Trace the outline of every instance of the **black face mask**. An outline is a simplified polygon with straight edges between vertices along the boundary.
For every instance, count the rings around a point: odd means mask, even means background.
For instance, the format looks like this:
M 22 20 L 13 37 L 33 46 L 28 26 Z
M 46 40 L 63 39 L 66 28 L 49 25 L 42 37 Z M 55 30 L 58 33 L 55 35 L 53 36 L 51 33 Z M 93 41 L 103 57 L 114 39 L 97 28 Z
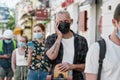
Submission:
M 64 34 L 68 33 L 70 29 L 70 23 L 67 22 L 63 22 L 59 24 L 58 29 Z

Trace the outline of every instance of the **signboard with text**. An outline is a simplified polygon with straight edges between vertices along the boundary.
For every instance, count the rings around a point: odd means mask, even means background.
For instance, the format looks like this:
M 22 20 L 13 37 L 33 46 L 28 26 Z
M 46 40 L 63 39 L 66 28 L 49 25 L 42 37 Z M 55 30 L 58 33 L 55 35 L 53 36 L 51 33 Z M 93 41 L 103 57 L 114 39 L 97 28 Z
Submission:
M 75 2 L 73 1 L 75 0 L 65 0 L 61 5 L 62 7 L 66 7 Z
M 46 9 L 36 9 L 36 20 L 47 20 L 48 18 L 48 14 L 49 16 L 48 11 L 47 9 Z

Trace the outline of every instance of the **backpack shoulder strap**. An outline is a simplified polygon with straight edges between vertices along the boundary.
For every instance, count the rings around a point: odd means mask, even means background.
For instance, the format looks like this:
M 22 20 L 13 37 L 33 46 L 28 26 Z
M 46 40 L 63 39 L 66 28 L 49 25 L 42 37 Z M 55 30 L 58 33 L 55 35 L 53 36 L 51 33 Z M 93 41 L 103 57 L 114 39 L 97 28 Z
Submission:
M 104 39 L 98 41 L 100 47 L 99 56 L 99 65 L 97 77 L 97 80 L 100 80 L 101 78 L 101 73 L 103 61 L 104 57 L 105 59 L 106 49 L 106 44 Z
M 3 52 L 2 48 L 3 46 L 3 42 L 4 41 L 0 40 L 0 52 Z

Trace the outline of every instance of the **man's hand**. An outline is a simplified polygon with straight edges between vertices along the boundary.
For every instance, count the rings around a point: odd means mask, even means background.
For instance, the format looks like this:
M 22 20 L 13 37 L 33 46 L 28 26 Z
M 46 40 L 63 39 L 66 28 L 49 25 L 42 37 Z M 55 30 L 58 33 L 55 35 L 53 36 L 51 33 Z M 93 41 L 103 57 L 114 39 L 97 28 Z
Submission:
M 10 58 L 10 54 L 5 54 L 4 53 L 3 58 L 8 59 Z
M 63 63 L 59 65 L 59 70 L 65 72 L 69 70 L 73 70 L 74 68 L 72 64 L 67 63 Z
M 58 28 L 59 24 L 60 23 L 56 23 L 55 25 L 55 29 L 56 33 L 59 38 L 62 38 L 62 34 Z

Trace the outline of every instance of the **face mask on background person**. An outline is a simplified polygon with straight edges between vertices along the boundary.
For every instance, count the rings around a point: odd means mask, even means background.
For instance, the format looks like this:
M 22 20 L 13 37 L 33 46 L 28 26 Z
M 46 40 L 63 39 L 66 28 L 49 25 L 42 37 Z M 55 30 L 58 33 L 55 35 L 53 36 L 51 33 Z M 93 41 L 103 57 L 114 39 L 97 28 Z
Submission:
M 120 28 L 118 28 L 117 32 L 116 36 L 117 35 L 120 40 Z
M 18 46 L 21 47 L 25 47 L 25 43 L 23 42 L 18 42 Z
M 43 36 L 44 35 L 40 32 L 38 33 L 33 33 L 33 37 L 37 39 L 41 39 Z
M 63 22 L 59 24 L 58 29 L 64 34 L 68 33 L 70 29 L 70 23 L 67 22 Z
M 4 39 L 5 43 L 9 44 L 12 40 L 5 40 Z

